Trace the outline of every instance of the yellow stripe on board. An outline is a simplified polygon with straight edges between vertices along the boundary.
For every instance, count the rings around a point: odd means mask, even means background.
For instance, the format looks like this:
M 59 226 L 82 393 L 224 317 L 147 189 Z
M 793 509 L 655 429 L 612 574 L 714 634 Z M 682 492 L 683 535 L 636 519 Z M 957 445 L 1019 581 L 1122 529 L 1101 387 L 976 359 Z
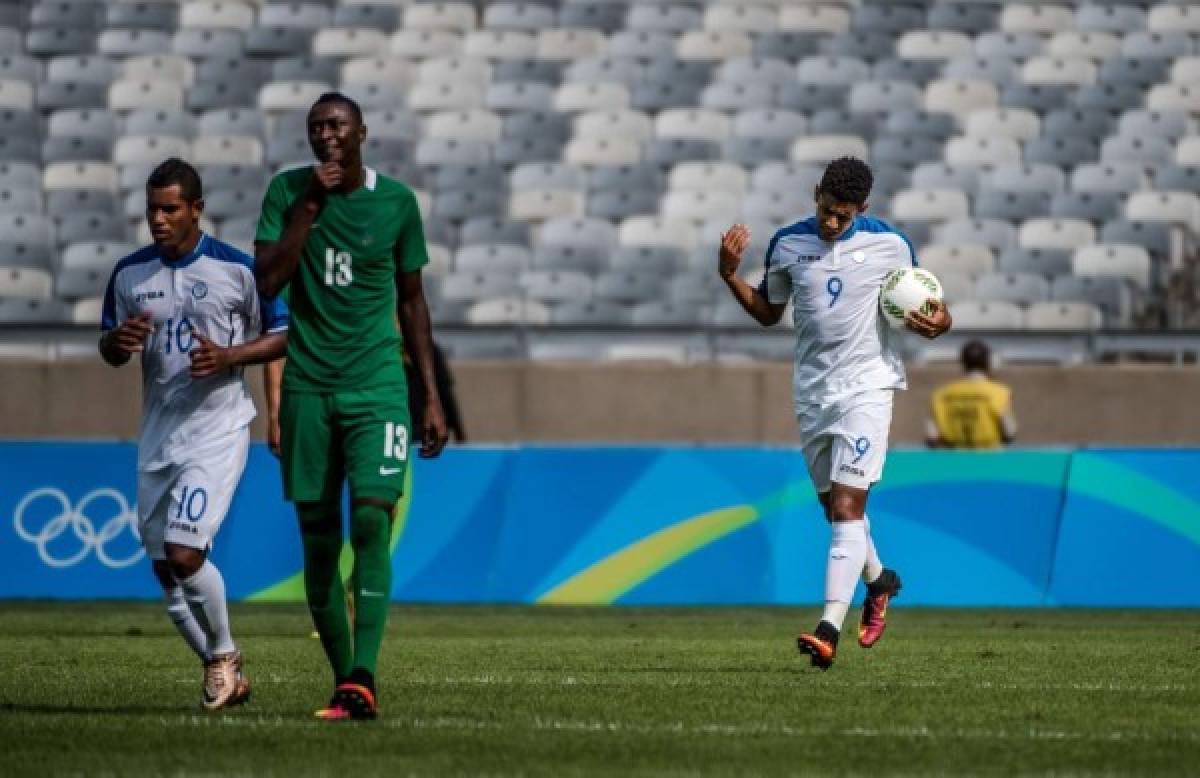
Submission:
M 627 591 L 688 554 L 758 519 L 761 513 L 752 506 L 740 505 L 706 513 L 661 530 L 591 565 L 544 594 L 537 601 L 544 604 L 610 604 Z

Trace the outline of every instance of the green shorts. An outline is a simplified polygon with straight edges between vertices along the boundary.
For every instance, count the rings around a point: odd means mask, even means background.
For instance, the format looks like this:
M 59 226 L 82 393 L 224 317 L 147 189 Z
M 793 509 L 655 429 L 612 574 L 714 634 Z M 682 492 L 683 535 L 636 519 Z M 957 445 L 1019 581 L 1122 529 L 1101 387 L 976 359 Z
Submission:
M 404 386 L 328 393 L 283 392 L 280 406 L 281 458 L 285 495 L 291 502 L 340 501 L 344 480 L 349 479 L 351 498 L 375 498 L 394 502 L 402 494 L 410 448 L 410 419 Z

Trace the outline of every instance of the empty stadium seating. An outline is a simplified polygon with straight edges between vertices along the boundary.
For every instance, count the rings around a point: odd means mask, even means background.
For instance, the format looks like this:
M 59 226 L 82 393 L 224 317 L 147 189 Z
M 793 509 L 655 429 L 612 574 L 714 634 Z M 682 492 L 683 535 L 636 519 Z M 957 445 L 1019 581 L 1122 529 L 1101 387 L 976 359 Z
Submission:
M 362 101 L 369 130 L 367 163 L 404 178 L 419 193 L 436 262 L 429 270 L 434 316 L 446 323 L 505 326 L 728 327 L 748 324 L 711 276 L 719 230 L 738 219 L 752 225 L 754 251 L 762 252 L 773 230 L 806 214 L 824 162 L 842 153 L 864 156 L 877 173 L 871 212 L 901 224 L 946 286 L 961 327 L 1059 330 L 1170 324 L 1141 314 L 1162 304 L 1200 227 L 1200 5 L 1183 2 L 1114 3 L 936 2 L 722 0 L 688 3 L 559 0 L 490 3 L 359 0 L 119 0 L 105 4 L 19 0 L 0 30 L 0 298 L 41 302 L 4 304 L 3 321 L 76 322 L 118 253 L 144 236 L 140 203 L 145 175 L 155 161 L 174 153 L 196 162 L 207 182 L 207 225 L 219 236 L 249 250 L 256 208 L 271 173 L 310 160 L 303 115 L 316 95 L 336 87 Z

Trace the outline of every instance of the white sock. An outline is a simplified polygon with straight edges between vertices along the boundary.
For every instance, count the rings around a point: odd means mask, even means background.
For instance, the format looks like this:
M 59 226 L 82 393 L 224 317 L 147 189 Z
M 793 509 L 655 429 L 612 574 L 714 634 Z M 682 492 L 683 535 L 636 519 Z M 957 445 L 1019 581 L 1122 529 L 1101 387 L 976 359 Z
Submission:
M 203 661 L 207 661 L 211 658 L 207 651 L 208 640 L 207 636 L 193 615 L 184 596 L 182 587 L 177 584 L 170 589 L 164 591 L 168 614 L 186 643 Z
M 836 521 L 832 523 L 832 535 L 826 577 L 825 609 L 822 619 L 840 630 L 863 568 L 866 556 L 867 536 L 864 522 L 860 520 Z
M 208 653 L 212 656 L 226 654 L 237 650 L 231 635 L 225 597 L 225 586 L 220 572 L 208 559 L 193 576 L 180 581 L 184 594 L 193 614 L 201 627 L 208 635 Z
M 862 576 L 863 581 L 868 583 L 876 581 L 882 573 L 883 566 L 875 547 L 871 533 L 871 526 L 869 518 L 865 514 L 863 519 L 866 535 L 866 557 L 863 569 Z

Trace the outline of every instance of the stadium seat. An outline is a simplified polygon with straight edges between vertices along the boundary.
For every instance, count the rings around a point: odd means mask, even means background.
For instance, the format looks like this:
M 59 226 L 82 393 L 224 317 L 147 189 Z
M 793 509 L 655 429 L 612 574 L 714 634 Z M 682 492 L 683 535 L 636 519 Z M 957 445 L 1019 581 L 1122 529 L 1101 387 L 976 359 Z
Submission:
M 108 29 L 100 31 L 96 38 L 95 48 L 97 52 L 114 58 L 131 57 L 142 55 L 164 54 L 170 52 L 170 37 L 166 32 L 151 30 Z
M 685 220 L 698 223 L 717 218 L 725 218 L 737 213 L 742 201 L 735 193 L 719 191 L 676 190 L 670 191 L 663 197 L 660 212 L 665 218 L 673 220 Z
M 1038 84 L 1013 83 L 1003 87 L 1000 96 L 1000 105 L 1008 107 L 1023 107 L 1044 114 L 1063 106 L 1072 104 L 1071 100 L 1076 91 L 1073 86 L 1058 84 L 1044 85 Z
M 593 285 L 593 295 L 595 299 L 632 304 L 660 300 L 664 295 L 663 278 L 660 274 L 642 270 L 617 270 L 600 273 L 595 277 Z
M 1085 219 L 1097 224 L 1119 217 L 1123 212 L 1125 195 L 1121 192 L 1088 192 L 1061 192 L 1055 195 L 1051 201 L 1049 214 L 1054 217 L 1063 218 Z
M 790 161 L 806 164 L 826 164 L 829 160 L 842 156 L 854 156 L 865 160 L 868 156 L 868 148 L 864 139 L 851 135 L 815 135 L 797 138 L 793 143 L 789 155 Z
M 1032 273 L 1051 278 L 1072 272 L 1072 250 L 1034 248 L 1030 249 L 1013 247 L 1003 252 L 996 259 L 996 270 L 1005 273 Z
M 318 29 L 312 40 L 312 52 L 315 56 L 344 59 L 382 54 L 388 50 L 388 39 L 384 32 L 377 29 L 349 27 Z
M 718 2 L 707 6 L 703 15 L 703 29 L 715 31 L 736 31 L 753 34 L 765 32 L 775 29 L 778 23 L 782 24 L 775 9 L 768 6 L 749 5 Z
M 24 38 L 24 53 L 39 57 L 88 54 L 95 50 L 96 36 L 94 30 L 64 27 L 45 27 L 30 29 Z M 14 30 L 6 30 L 0 30 L 0 49 L 9 52 L 19 52 L 22 48 L 20 34 Z M 11 36 L 4 35 L 5 32 L 11 32 Z
M 66 310 L 61 302 L 49 299 L 32 299 L 20 297 L 0 297 L 0 323 L 21 324 L 31 324 L 62 323 L 70 321 L 70 312 Z M 4 284 L 0 281 L 0 290 L 4 289 Z
M 1125 279 L 1106 276 L 1079 276 L 1072 273 L 1055 277 L 1052 283 L 1051 292 L 1054 301 L 1067 302 L 1090 303 L 1103 312 L 1106 326 L 1118 328 L 1128 327 L 1131 323 L 1134 304 L 1134 295 L 1130 283 Z M 958 313 L 956 309 L 955 314 L 956 322 Z
M 1000 253 L 1017 243 L 1016 228 L 1008 222 L 997 220 L 968 219 L 950 221 L 936 227 L 934 231 L 936 242 L 949 244 L 960 243 L 972 243 L 987 246 L 995 253 Z
M 453 263 L 454 272 L 493 273 L 508 273 L 517 274 L 532 267 L 531 255 L 528 249 L 520 245 L 498 243 L 496 244 L 477 244 L 462 246 L 455 255 Z
M 1146 176 L 1141 166 L 1134 164 L 1099 164 L 1081 165 L 1071 173 L 1070 188 L 1075 191 L 1084 192 L 1111 192 L 1126 193 L 1143 188 Z
M 521 290 L 517 275 L 505 273 L 454 272 L 446 276 L 442 281 L 441 296 L 443 300 L 472 302 L 477 300 L 519 295 Z
M 129 242 L 94 241 L 69 244 L 62 252 L 60 265 L 60 269 L 77 268 L 99 269 L 110 272 L 119 260 L 135 251 L 136 247 Z
M 58 135 L 47 137 L 42 146 L 41 158 L 48 164 L 65 161 L 99 161 L 111 158 L 113 146 L 112 138 L 93 136 Z
M 1046 48 L 1047 55 L 1054 58 L 1069 60 L 1081 59 L 1102 62 L 1110 58 L 1119 56 L 1121 47 L 1118 36 L 1108 32 L 1080 30 L 1075 29 L 1057 33 L 1049 41 Z M 1090 78 L 1089 83 L 1095 80 Z
M 408 29 L 427 30 L 444 30 L 465 33 L 475 29 L 478 23 L 476 11 L 470 4 L 461 2 L 439 2 L 426 4 L 415 4 L 404 8 L 403 26 Z
M 975 281 L 974 294 L 977 299 L 992 302 L 1008 302 L 1026 306 L 1031 303 L 1048 301 L 1050 297 L 1050 284 L 1046 277 L 1039 274 L 1021 273 L 1007 273 L 1002 272 L 983 275 Z
M 525 191 L 513 192 L 509 201 L 508 214 L 510 218 L 520 221 L 541 221 L 561 217 L 578 217 L 584 214 L 585 198 L 581 192 L 546 189 L 534 189 Z
M 965 193 L 951 189 L 908 189 L 897 193 L 891 202 L 890 213 L 893 218 L 903 221 L 938 222 L 956 219 L 965 219 L 970 214 L 969 202 Z
M 1135 136 L 1125 136 L 1119 135 L 1107 138 L 1101 146 L 1101 161 L 1112 164 L 1120 164 L 1127 163 L 1140 165 L 1147 168 L 1168 163 L 1173 159 L 1172 143 L 1164 138 L 1143 135 Z
M 335 5 L 331 24 L 335 27 L 354 28 L 367 28 L 389 33 L 395 30 L 400 23 L 401 18 L 399 4 L 370 3 Z
M 659 56 L 671 49 L 675 38 L 671 35 L 666 33 L 640 30 L 641 31 L 624 31 L 616 33 L 610 37 L 606 51 L 608 56 L 616 59 L 629 61 L 646 60 Z
M 530 226 L 524 223 L 511 221 L 506 218 L 496 217 L 473 217 L 464 222 L 460 231 L 460 239 L 461 245 L 469 245 L 492 242 L 501 243 L 509 243 L 517 245 L 530 245 Z
M 475 303 L 468 308 L 465 314 L 466 323 L 474 325 L 544 325 L 549 323 L 551 319 L 550 309 L 539 301 L 522 299 L 521 297 L 503 297 L 505 298 L 486 299 Z
M 34 89 L 32 84 L 22 80 L 8 79 L 0 79 L 0 108 L 13 109 L 28 112 L 33 110 L 35 104 L 34 99 Z
M 532 33 L 513 30 L 484 29 L 466 33 L 463 44 L 463 55 L 493 61 L 516 61 L 534 58 L 537 52 L 537 38 Z
M 922 105 L 925 111 L 948 113 L 957 117 L 961 120 L 977 109 L 997 107 L 1000 103 L 999 95 L 995 85 L 987 81 L 972 80 L 939 79 L 929 83 L 925 89 Z
M 1140 191 L 1132 193 L 1126 202 L 1125 217 L 1132 221 L 1161 222 L 1182 226 L 1195 232 L 1200 232 L 1200 196 L 1191 192 L 1174 192 Z
M 1018 165 L 1001 165 L 982 173 L 980 180 L 980 190 L 987 188 L 1004 192 L 1039 192 L 1051 195 L 1061 191 L 1065 188 L 1065 177 L 1063 171 L 1055 166 L 1034 164 L 1022 164 Z
M 622 221 L 618 229 L 618 239 L 622 246 L 664 246 L 677 248 L 686 252 L 694 247 L 699 237 L 696 229 L 691 223 L 674 220 L 667 220 L 657 216 L 635 216 Z
M 1017 222 L 1045 215 L 1048 211 L 1051 197 L 1049 193 L 1042 191 L 1006 191 L 983 187 L 976 199 L 974 212 L 977 218 L 996 219 Z
M 591 299 L 593 280 L 581 272 L 549 270 L 532 270 L 520 274 L 519 278 L 520 286 L 528 298 L 542 302 L 567 302 Z
M 117 171 L 113 165 L 101 162 L 65 162 L 47 165 L 42 180 L 42 186 L 48 191 L 63 189 L 98 189 L 114 192 L 118 189 Z
M 843 33 L 850 30 L 852 15 L 847 8 L 836 5 L 825 5 L 789 4 L 781 7 L 777 25 L 781 31 L 826 33 L 830 34 Z
M 51 245 L 47 242 L 35 242 L 9 241 L 0 236 L 0 267 L 26 267 L 50 269 L 53 263 L 52 258 L 54 253 Z
M 1011 138 L 992 136 L 977 137 L 971 136 L 959 136 L 947 140 L 944 150 L 944 159 L 947 164 L 957 166 L 974 166 L 978 167 L 1017 164 L 1021 161 L 1021 150 L 1018 142 Z
M 40 268 L 5 266 L 0 268 L 0 300 L 15 299 L 47 301 L 52 298 L 53 284 L 52 276 L 47 270 Z
M 1085 302 L 1035 302 L 1029 306 L 1025 314 L 1026 327 L 1031 330 L 1052 332 L 1059 331 L 1074 331 L 1093 332 L 1099 330 L 1103 325 L 1103 313 L 1095 305 Z
M 171 52 L 195 59 L 218 57 L 234 58 L 243 56 L 245 52 L 245 42 L 243 32 L 237 29 L 181 28 L 172 35 L 170 47 Z
M 975 277 L 994 272 L 996 265 L 992 249 L 985 245 L 968 243 L 946 244 L 935 243 L 922 246 L 919 252 L 919 264 L 940 278 L 945 272 L 965 274 Z
M 654 123 L 644 112 L 629 110 L 618 110 L 616 111 L 596 111 L 579 114 L 574 117 L 574 137 L 579 138 L 627 138 L 640 143 L 652 137 L 654 133 Z
M 536 270 L 571 271 L 591 276 L 603 269 L 606 264 L 605 257 L 606 250 L 599 246 L 560 244 L 551 243 L 538 246 L 532 253 L 530 268 Z
M 1065 169 L 1071 169 L 1095 162 L 1100 157 L 1100 144 L 1090 137 L 1072 136 L 1062 137 L 1057 133 L 1048 133 L 1044 136 L 1035 138 L 1026 143 L 1024 147 L 1024 157 L 1027 163 L 1052 165 Z
M 550 85 L 534 82 L 507 82 L 505 83 L 494 83 L 489 86 L 485 95 L 485 105 L 491 110 L 502 113 L 509 113 L 519 111 L 545 111 L 553 109 L 554 89 Z
M 855 84 L 850 88 L 846 107 L 851 111 L 861 113 L 873 113 L 910 108 L 921 103 L 921 91 L 916 85 L 901 81 L 863 81 Z
M 539 241 L 542 246 L 551 245 L 572 245 L 596 248 L 606 252 L 616 247 L 618 240 L 616 227 L 606 220 L 591 218 L 581 218 L 569 217 L 548 220 L 543 224 L 539 233 Z
M 954 302 L 954 328 L 961 331 L 1012 330 L 1023 330 L 1025 325 L 1022 309 L 1014 303 L 999 301 L 986 301 L 963 299 Z
M 631 323 L 635 326 L 648 327 L 691 327 L 702 323 L 709 315 L 706 307 L 680 302 L 660 300 L 633 303 L 629 314 Z
M 253 8 L 248 4 L 239 0 L 188 0 L 181 5 L 178 24 L 185 29 L 190 27 L 216 29 L 248 30 L 255 25 L 255 16 Z
M 974 45 L 975 54 L 979 57 L 1022 61 L 1042 53 L 1044 49 L 1044 40 L 1040 35 L 1028 32 L 1008 32 L 998 30 L 985 32 L 976 37 Z
M 1073 272 L 1079 276 L 1104 276 L 1129 279 L 1144 291 L 1153 283 L 1151 258 L 1148 252 L 1142 247 L 1130 244 L 1096 244 L 1075 249 L 1072 260 Z
M 1096 83 L 1098 72 L 1096 65 L 1089 59 L 1082 57 L 1039 56 L 1031 58 L 1021 69 L 1021 80 L 1027 84 L 1057 85 L 1062 84 L 1077 86 Z
M 298 81 L 275 81 L 263 85 L 258 94 L 257 102 L 260 109 L 269 114 L 293 111 L 307 111 L 321 94 L 333 90 L 329 83 Z
M 1181 191 L 1200 192 L 1200 158 L 1187 165 L 1169 165 L 1153 171 L 1155 189 L 1161 191 Z M 1190 159 L 1184 155 L 1179 154 L 1177 149 L 1177 161 L 1181 158 Z M 1200 142 L 1193 144 L 1200 148 Z
M 123 135 L 146 135 L 173 136 L 187 139 L 193 136 L 195 130 L 193 117 L 188 112 L 152 108 L 134 110 L 125 116 L 123 124 Z
M 896 56 L 905 59 L 949 61 L 956 58 L 970 55 L 974 47 L 971 37 L 963 33 L 944 30 L 912 29 L 899 35 L 895 43 Z
M 629 309 L 617 303 L 595 300 L 569 301 L 552 306 L 550 320 L 552 324 L 570 326 L 604 327 L 625 325 L 630 322 Z
M 589 195 L 586 210 L 587 216 L 618 221 L 632 216 L 653 214 L 657 211 L 660 197 L 656 191 L 644 189 L 625 191 L 600 190 Z
M 1020 33 L 1031 33 L 1043 35 L 1051 35 L 1057 32 L 1071 28 L 1074 23 L 1074 15 L 1070 9 L 1065 7 L 1014 3 L 1008 3 L 1003 6 L 999 19 L 999 29 L 1005 32 Z
M 1097 229 L 1090 223 L 1079 219 L 1038 218 L 1029 220 L 1023 223 L 1018 230 L 1018 243 L 1023 248 L 1069 249 L 1075 249 L 1095 242 Z
M 1138 245 L 1150 252 L 1153 258 L 1160 261 L 1166 259 L 1172 248 L 1172 226 L 1168 223 L 1137 221 L 1130 221 L 1123 218 L 1118 218 L 1106 222 L 1101 228 L 1099 238 L 1102 243 L 1118 243 Z
M 984 108 L 971 111 L 965 118 L 966 135 L 976 137 L 990 135 L 996 135 L 1026 142 L 1039 136 L 1041 121 L 1035 112 L 1019 108 Z
M 714 62 L 750 56 L 753 50 L 753 43 L 749 34 L 741 31 L 731 30 L 722 31 L 712 30 L 693 30 L 682 33 L 676 40 L 675 54 L 680 60 L 710 62 Z
M 625 137 L 615 137 L 611 139 L 586 137 L 573 139 L 564 148 L 563 159 L 570 164 L 587 167 L 594 166 L 618 166 L 635 164 L 641 160 L 641 144 L 636 140 Z
M 560 29 L 541 29 L 537 34 L 535 56 L 540 61 L 566 62 L 600 54 L 604 51 L 607 41 L 604 35 L 598 31 L 568 28 Z
M 119 165 L 142 162 L 157 163 L 169 157 L 187 158 L 190 152 L 190 145 L 186 139 L 172 136 L 123 136 L 118 139 L 113 149 L 112 155 L 113 161 Z
M 1187 31 L 1173 30 L 1171 31 L 1131 31 L 1122 38 L 1122 54 L 1128 57 L 1170 59 L 1192 55 L 1197 52 Z

